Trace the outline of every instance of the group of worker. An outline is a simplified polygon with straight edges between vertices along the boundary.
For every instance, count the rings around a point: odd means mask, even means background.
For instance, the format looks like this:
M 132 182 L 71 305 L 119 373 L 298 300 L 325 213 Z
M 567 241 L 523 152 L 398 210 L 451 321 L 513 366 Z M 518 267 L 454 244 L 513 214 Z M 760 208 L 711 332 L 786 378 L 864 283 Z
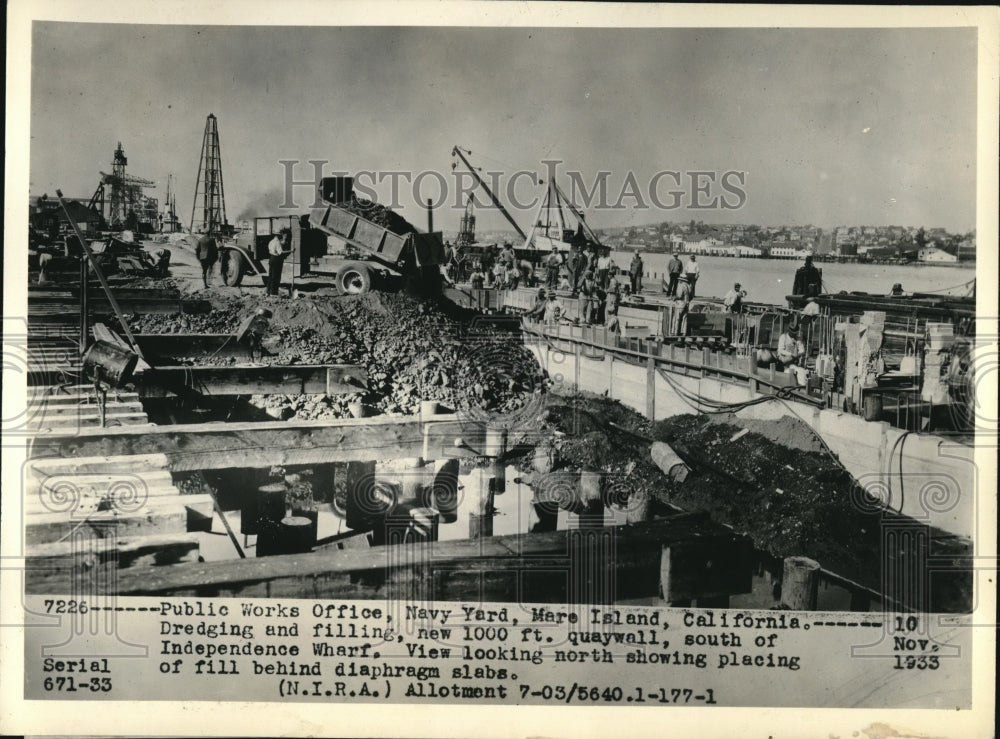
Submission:
M 291 244 L 291 230 L 283 227 L 268 244 L 268 272 L 266 282 L 268 295 L 278 296 L 282 271 L 285 259 L 292 253 Z M 219 260 L 220 254 L 218 244 L 214 236 L 210 234 L 204 234 L 198 239 L 195 249 L 195 254 L 200 264 L 204 288 L 208 289 L 215 265 Z
M 661 284 L 662 291 L 669 297 L 678 298 L 678 293 L 682 288 L 682 283 L 686 283 L 685 291 L 689 299 L 694 297 L 695 286 L 700 276 L 700 265 L 695 254 L 690 255 L 687 265 L 683 264 L 677 254 L 672 254 L 667 266 L 667 273 Z
M 620 324 L 618 315 L 622 294 L 618 283 L 611 283 L 607 290 L 601 289 L 593 275 L 587 274 L 577 293 L 578 311 L 577 325 L 602 325 L 614 332 L 620 332 Z M 532 306 L 526 313 L 526 317 L 535 321 L 540 321 L 549 326 L 557 324 L 566 316 L 555 289 L 542 287 L 539 288 Z

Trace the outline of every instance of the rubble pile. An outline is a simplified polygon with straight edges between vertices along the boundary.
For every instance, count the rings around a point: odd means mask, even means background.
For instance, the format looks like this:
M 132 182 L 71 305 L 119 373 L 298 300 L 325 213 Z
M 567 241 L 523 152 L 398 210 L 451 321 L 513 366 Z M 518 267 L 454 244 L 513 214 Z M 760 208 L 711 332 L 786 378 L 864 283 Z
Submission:
M 809 428 L 799 420 L 787 418 L 772 422 L 748 421 L 748 426 L 811 441 L 794 445 L 777 442 L 754 430 L 739 436 L 744 419 L 729 417 L 722 423 L 704 416 L 684 415 L 663 420 L 654 426 L 653 437 L 668 444 L 700 474 L 690 476 L 683 485 L 672 487 L 670 500 L 688 510 L 706 510 L 717 520 L 749 534 L 757 547 L 777 557 L 800 555 L 812 557 L 834 571 L 869 583 L 878 582 L 880 562 L 880 524 L 884 515 L 875 502 L 840 464 L 820 446 L 810 450 L 807 445 L 818 444 Z
M 553 470 L 588 470 L 605 472 L 611 485 L 622 484 L 633 495 L 649 497 L 657 507 L 674 506 L 689 511 L 708 511 L 714 519 L 750 535 L 756 547 L 776 557 L 801 555 L 812 557 L 833 571 L 872 584 L 878 584 L 880 522 L 883 515 L 849 473 L 827 453 L 806 425 L 794 419 L 762 421 L 734 417 L 677 416 L 652 424 L 643 416 L 606 397 L 585 393 L 568 396 L 546 395 L 545 408 L 527 426 L 538 447 L 546 449 Z M 655 465 L 650 455 L 653 440 L 666 442 L 692 470 L 682 482 L 675 481 Z M 521 471 L 538 470 L 534 448 L 516 461 Z
M 338 203 L 338 207 L 343 208 L 399 235 L 405 235 L 411 233 L 417 233 L 417 229 L 399 214 L 376 202 L 352 195 L 351 200 L 343 203 Z
M 370 413 L 411 414 L 419 409 L 420 400 L 435 400 L 456 411 L 492 416 L 513 412 L 544 391 L 547 381 L 534 356 L 522 345 L 520 335 L 478 323 L 471 326 L 456 312 L 446 312 L 435 303 L 421 301 L 407 295 L 370 293 L 366 295 L 300 299 L 293 301 L 265 297 L 220 299 L 215 310 L 203 315 L 145 315 L 131 318 L 131 328 L 138 333 L 234 333 L 242 320 L 262 306 L 272 310 L 271 329 L 263 343 L 269 364 L 360 364 L 368 370 L 368 391 L 364 394 L 332 397 L 255 396 L 256 404 L 278 417 L 307 419 L 349 416 L 351 403 L 362 402 Z M 178 363 L 232 364 L 233 358 L 177 357 Z

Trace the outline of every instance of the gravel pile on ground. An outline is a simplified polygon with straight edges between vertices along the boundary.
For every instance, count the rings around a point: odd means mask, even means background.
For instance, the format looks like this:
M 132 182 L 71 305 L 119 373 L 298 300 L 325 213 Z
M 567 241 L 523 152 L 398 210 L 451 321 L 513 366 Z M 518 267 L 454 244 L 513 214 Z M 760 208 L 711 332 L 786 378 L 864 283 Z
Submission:
M 873 499 L 858 485 L 850 474 L 826 451 L 807 451 L 802 446 L 822 447 L 806 424 L 791 418 L 769 423 L 729 418 L 727 422 L 715 422 L 704 416 L 683 415 L 658 422 L 652 436 L 669 444 L 700 473 L 670 491 L 671 500 L 685 509 L 709 511 L 714 519 L 749 533 L 757 547 L 778 557 L 801 555 L 812 557 L 831 570 L 870 584 L 878 582 L 881 557 L 880 533 L 883 516 Z M 746 424 L 796 438 L 799 448 L 773 441 L 755 430 L 734 439 Z
M 585 393 L 572 396 L 549 396 L 533 427 L 545 439 L 539 446 L 550 450 L 554 470 L 588 470 L 608 472 L 610 481 L 637 495 L 690 511 L 708 511 L 714 519 L 750 535 L 758 548 L 777 557 L 800 555 L 813 557 L 833 571 L 877 585 L 880 560 L 880 514 L 846 470 L 826 452 L 807 426 L 793 419 L 766 421 L 682 415 L 651 424 L 645 417 L 608 398 Z M 650 459 L 651 440 L 667 441 L 692 469 L 684 482 L 678 483 L 663 473 Z M 518 467 L 527 472 L 536 462 L 533 449 L 518 460 Z M 760 432 L 781 439 L 790 443 L 779 443 Z M 734 440 L 735 435 L 745 429 L 753 429 Z
M 335 398 L 326 404 L 277 396 L 265 400 L 267 408 L 289 407 L 293 413 L 284 417 L 315 418 L 348 416 L 348 403 L 361 399 L 371 413 L 414 414 L 421 400 L 436 400 L 449 408 L 483 418 L 512 413 L 543 391 L 548 383 L 534 356 L 522 345 L 520 334 L 477 323 L 469 325 L 464 314 L 402 294 L 374 294 L 291 300 L 261 297 L 219 299 L 217 308 L 204 315 L 148 315 L 131 317 L 132 331 L 139 333 L 234 333 L 244 318 L 263 306 L 272 311 L 271 329 L 264 342 L 270 364 L 361 364 L 369 373 L 368 391 L 359 397 Z M 208 359 L 177 357 L 179 363 L 231 364 L 234 360 L 222 357 Z

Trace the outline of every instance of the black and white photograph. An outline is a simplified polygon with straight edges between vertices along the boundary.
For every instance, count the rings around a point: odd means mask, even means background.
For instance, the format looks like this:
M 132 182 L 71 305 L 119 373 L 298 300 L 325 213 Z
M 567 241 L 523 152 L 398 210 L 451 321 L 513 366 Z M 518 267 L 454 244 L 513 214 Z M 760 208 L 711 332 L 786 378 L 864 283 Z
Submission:
M 996 583 L 998 9 L 843 8 L 542 3 L 113 3 L 88 6 L 14 1 L 8 7 L 4 310 L 2 629 L 4 733 L 83 734 L 151 733 L 407 736 L 992 736 Z

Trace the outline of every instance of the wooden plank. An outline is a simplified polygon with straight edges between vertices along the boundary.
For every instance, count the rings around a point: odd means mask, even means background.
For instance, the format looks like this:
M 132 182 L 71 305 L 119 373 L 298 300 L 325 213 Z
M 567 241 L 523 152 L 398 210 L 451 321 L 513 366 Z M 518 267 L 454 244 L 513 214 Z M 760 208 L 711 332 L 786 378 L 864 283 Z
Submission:
M 37 495 L 43 488 L 51 490 L 62 484 L 67 483 L 80 488 L 85 488 L 97 491 L 106 490 L 116 485 L 129 485 L 144 486 L 148 488 L 173 486 L 171 474 L 165 470 L 150 471 L 139 473 L 130 470 L 115 472 L 102 471 L 83 474 L 77 473 L 69 474 L 57 472 L 53 473 L 38 471 L 33 468 L 27 468 L 24 482 L 25 495 Z
M 95 404 L 39 403 L 27 405 L 26 413 L 34 419 L 62 419 L 78 417 L 97 416 L 99 407 Z M 144 414 L 143 405 L 137 401 L 132 403 L 113 402 L 109 400 L 105 407 L 106 412 L 110 415 L 115 414 Z
M 157 398 L 176 394 L 233 395 L 268 394 L 313 395 L 348 394 L 362 392 L 368 385 L 367 371 L 359 365 L 281 365 L 261 366 L 248 364 L 223 366 L 182 366 L 158 367 L 137 376 L 137 388 L 141 398 Z
M 119 536 L 176 533 L 181 533 L 204 526 L 206 521 L 210 521 L 213 514 L 213 503 L 210 495 L 181 495 L 152 499 L 136 511 L 123 512 L 111 510 L 97 512 L 78 519 L 69 518 L 66 513 L 51 513 L 33 516 L 25 528 L 25 544 L 30 545 L 57 541 L 71 534 L 74 528 L 91 526 L 101 529 L 112 526 Z
M 170 461 L 164 454 L 140 454 L 129 456 L 66 457 L 37 457 L 26 461 L 26 469 L 38 474 L 59 474 L 72 475 L 76 474 L 128 472 L 139 474 L 149 471 L 166 470 Z
M 101 488 L 88 486 L 77 489 L 68 494 L 72 497 L 56 497 L 38 492 L 25 496 L 23 512 L 27 518 L 58 512 L 65 516 L 80 517 L 115 505 L 115 501 L 126 501 L 121 505 L 128 505 L 128 501 L 134 498 L 150 503 L 159 502 L 165 498 L 181 498 L 179 489 L 172 485 L 140 485 L 136 487 L 125 489 L 110 487 Z
M 73 433 L 76 429 L 89 428 L 101 429 L 99 416 L 96 412 L 92 415 L 81 415 L 77 417 L 37 418 L 30 418 L 26 424 L 28 430 L 39 436 L 54 436 L 59 437 Z M 106 428 L 116 428 L 122 426 L 144 426 L 149 425 L 149 420 L 145 413 L 108 413 L 105 418 Z
M 128 296 L 121 298 L 115 297 L 123 313 L 147 314 L 151 313 L 162 314 L 182 313 L 198 314 L 211 312 L 212 306 L 208 300 L 200 299 L 181 299 L 159 296 Z M 35 319 L 36 315 L 52 314 L 79 317 L 79 299 L 54 296 L 31 295 L 28 301 L 28 316 Z M 91 290 L 88 299 L 88 311 L 92 314 L 113 315 L 111 304 L 103 293 L 95 294 Z
M 42 571 L 45 576 L 52 576 L 58 571 L 81 566 L 89 568 L 101 566 L 111 566 L 116 569 L 132 567 L 159 566 L 198 561 L 200 550 L 199 537 L 192 533 L 180 533 L 143 536 L 117 536 L 83 542 L 71 540 L 34 545 L 26 555 L 27 567 Z
M 673 517 L 627 527 L 527 534 L 451 542 L 398 545 L 390 549 L 375 547 L 364 550 L 326 550 L 309 554 L 163 567 L 135 568 L 119 573 L 118 594 L 283 596 L 312 598 L 329 597 L 385 598 L 388 592 L 404 596 L 409 588 L 430 593 L 438 600 L 466 600 L 474 598 L 536 602 L 574 602 L 587 597 L 591 589 L 572 583 L 595 546 L 614 566 L 612 598 L 652 596 L 657 592 L 661 547 L 712 537 L 722 541 L 736 538 L 731 531 L 711 522 L 705 514 L 680 514 Z M 29 569 L 27 590 L 40 593 L 71 592 L 73 584 L 69 575 L 38 580 Z M 749 579 L 751 561 L 745 557 L 732 566 L 744 568 Z M 605 573 L 595 571 L 592 577 L 604 577 Z
M 413 417 L 391 418 L 386 417 L 289 422 L 265 422 L 152 425 L 141 427 L 83 428 L 63 435 L 51 434 L 35 439 L 30 454 L 34 457 L 115 457 L 142 454 L 165 454 L 171 471 L 240 468 L 259 468 L 282 465 L 393 459 L 424 456 L 425 449 L 430 450 L 427 459 L 442 459 L 485 456 L 485 426 L 451 415 L 441 415 L 430 421 L 421 421 Z

